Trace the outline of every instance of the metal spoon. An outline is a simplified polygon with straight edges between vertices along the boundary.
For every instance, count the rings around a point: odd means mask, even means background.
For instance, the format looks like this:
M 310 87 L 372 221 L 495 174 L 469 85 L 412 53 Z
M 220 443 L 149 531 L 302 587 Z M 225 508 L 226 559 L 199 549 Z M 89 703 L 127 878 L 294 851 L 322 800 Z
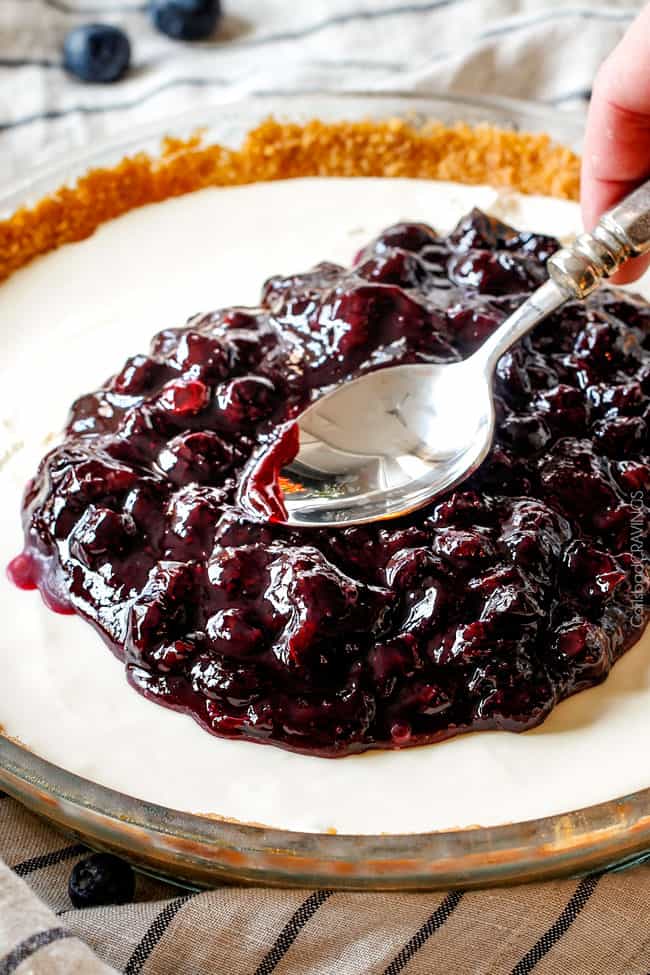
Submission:
M 278 453 L 279 463 L 263 465 L 275 482 L 265 484 L 266 493 L 275 490 L 274 505 L 267 512 L 274 520 L 297 526 L 351 525 L 402 516 L 422 506 L 471 475 L 485 459 L 491 447 L 494 431 L 493 376 L 498 359 L 542 320 L 570 299 L 584 299 L 631 257 L 650 251 L 650 180 L 603 216 L 592 234 L 581 234 L 572 245 L 557 252 L 546 262 L 550 279 L 531 295 L 467 360 L 448 364 L 421 364 L 387 367 L 340 386 L 311 405 L 297 420 L 298 431 L 291 431 L 298 453 L 286 462 L 286 445 Z M 245 479 L 240 496 L 240 502 L 251 510 L 249 489 Z

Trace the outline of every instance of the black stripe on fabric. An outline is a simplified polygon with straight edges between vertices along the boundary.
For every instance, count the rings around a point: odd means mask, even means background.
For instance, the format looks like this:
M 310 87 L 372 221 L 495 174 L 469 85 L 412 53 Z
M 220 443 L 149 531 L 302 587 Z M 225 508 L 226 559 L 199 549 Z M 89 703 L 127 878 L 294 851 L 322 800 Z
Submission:
M 232 46 L 238 48 L 264 46 L 268 44 L 294 40 L 300 40 L 334 27 L 343 26 L 356 21 L 372 21 L 397 16 L 431 12 L 438 9 L 457 5 L 465 0 L 433 0 L 422 4 L 412 3 L 402 4 L 375 10 L 356 10 L 332 16 L 305 27 L 280 32 L 263 37 L 235 42 Z
M 318 910 L 332 895 L 334 891 L 327 889 L 322 889 L 311 894 L 296 911 L 279 934 L 275 942 L 255 971 L 255 975 L 271 975 L 295 941 L 299 933 Z
M 403 70 L 407 65 L 402 62 L 348 58 L 350 59 L 309 59 L 309 66 L 337 69 L 346 68 L 353 68 L 373 70 L 383 70 L 396 72 Z M 59 61 L 42 58 L 12 58 L 0 57 L 0 69 L 16 69 L 34 67 L 64 70 L 63 64 Z M 239 83 L 242 79 L 238 78 L 230 81 L 223 79 L 216 79 L 219 83 L 228 84 Z M 203 79 L 191 79 L 195 84 Z
M 436 0 L 436 2 L 421 4 L 405 4 L 380 10 L 357 11 L 336 16 L 304 28 L 246 40 L 236 41 L 229 44 L 229 48 L 236 49 L 263 46 L 270 44 L 301 39 L 334 26 L 340 26 L 356 20 L 374 21 L 386 17 L 431 12 L 437 9 L 460 4 L 466 0 Z M 634 13 L 620 13 L 604 10 L 591 10 L 587 8 L 569 8 L 565 10 L 558 10 L 522 21 L 504 24 L 470 35 L 467 40 L 474 43 L 516 32 L 554 20 L 572 17 L 587 20 L 600 20 L 622 23 L 630 22 L 634 17 Z M 427 60 L 424 64 L 440 62 L 455 55 L 464 55 L 466 50 L 459 51 L 442 51 Z
M 258 46 L 290 40 L 301 39 L 333 26 L 338 26 L 359 20 L 372 20 L 404 14 L 425 13 L 442 7 L 454 5 L 465 0 L 434 0 L 420 4 L 414 3 L 402 4 L 378 10 L 358 10 L 324 19 L 306 27 L 290 31 L 284 31 L 248 41 L 237 42 L 232 46 Z M 69 14 L 106 14 L 130 12 L 146 12 L 148 4 L 112 4 L 105 7 L 90 7 L 76 6 L 64 0 L 42 0 L 46 5 L 62 13 Z
M 9 130 L 39 121 L 50 121 L 57 120 L 76 113 L 87 115 L 99 114 L 127 110 L 138 107 L 154 97 L 167 90 L 182 86 L 198 87 L 221 86 L 226 86 L 232 83 L 222 78 L 182 78 L 172 80 L 161 85 L 139 98 L 128 102 L 92 106 L 88 105 L 79 105 L 66 109 L 38 113 L 6 123 L 0 123 L 0 132 Z
M 56 851 L 33 857 L 18 864 L 11 869 L 20 877 L 24 877 L 44 868 L 55 865 L 87 852 L 87 848 L 81 844 L 74 844 Z
M 581 881 L 560 915 L 554 923 L 518 963 L 512 971 L 510 975 L 529 975 L 541 960 L 566 933 L 572 924 L 588 902 L 594 891 L 601 875 L 597 874 L 586 877 Z
M 466 0 L 430 0 L 430 2 L 401 4 L 377 10 L 357 10 L 329 17 L 305 27 L 275 33 L 259 38 L 229 43 L 229 47 L 239 48 L 261 46 L 286 41 L 302 39 L 334 26 L 339 26 L 360 20 L 375 20 L 387 17 L 430 12 L 439 8 L 456 5 Z M 147 5 L 114 4 L 101 8 L 77 7 L 65 0 L 43 0 L 47 5 L 60 12 L 68 14 L 109 14 L 117 12 L 146 12 Z
M 178 87 L 208 88 L 212 86 L 227 87 L 241 83 L 243 79 L 240 77 L 229 80 L 221 77 L 188 77 L 167 81 L 138 98 L 128 101 L 103 105 L 78 105 L 65 109 L 36 113 L 8 122 L 0 122 L 0 133 L 41 121 L 55 121 L 74 114 L 89 115 L 109 113 L 115 111 L 126 111 L 140 106 L 160 94 Z M 346 61 L 320 61 L 319 66 L 335 69 L 346 66 Z M 398 71 L 402 66 L 393 62 L 388 62 L 384 65 L 369 63 L 368 66 Z M 292 87 L 288 87 L 285 92 L 296 93 Z M 250 95 L 263 94 L 266 92 L 252 91 Z M 363 66 L 360 61 L 356 66 Z M 307 89 L 311 91 L 319 89 Z
M 188 894 L 169 902 L 166 906 L 155 918 L 141 940 L 135 948 L 124 969 L 124 975 L 138 975 L 174 918 L 184 904 L 196 894 Z
M 383 70 L 396 72 L 404 70 L 408 65 L 404 62 L 399 62 L 375 60 L 347 58 L 337 59 L 315 59 L 309 58 L 307 64 L 311 67 L 320 67 L 337 69 L 344 68 L 354 68 L 376 70 Z
M 467 39 L 468 44 L 477 44 L 481 42 L 537 26 L 540 24 L 569 17 L 588 20 L 609 20 L 623 23 L 632 21 L 634 15 L 630 13 L 623 14 L 611 13 L 601 10 L 592 11 L 584 8 L 573 8 L 566 10 L 560 10 L 534 18 L 502 25 L 472 34 Z M 466 48 L 458 48 L 452 51 L 447 50 L 439 51 L 417 67 L 424 67 L 429 64 L 437 64 L 452 58 L 465 57 L 467 52 Z
M 427 13 L 432 11 L 464 2 L 464 0 L 430 0 L 430 2 L 401 4 L 376 10 L 356 10 L 332 16 L 304 27 L 275 33 L 263 37 L 231 42 L 227 45 L 231 49 L 237 49 L 262 46 L 286 41 L 299 40 L 333 27 L 341 26 L 357 21 L 373 21 L 390 17 Z M 494 27 L 482 33 L 480 37 L 487 38 L 496 36 L 529 26 L 533 26 L 553 19 L 573 16 L 588 19 L 596 19 L 620 22 L 631 20 L 635 14 L 603 10 L 591 10 L 587 8 L 570 8 L 563 11 L 557 11 L 532 18 L 520 24 L 509 24 Z M 82 13 L 108 14 L 118 12 L 146 11 L 146 4 L 135 6 L 124 4 L 116 4 L 103 8 L 76 7 L 62 0 L 43 0 L 51 7 L 61 12 L 73 14 Z
M 572 91 L 559 96 L 552 97 L 544 100 L 544 104 L 555 106 L 574 100 L 583 100 L 590 101 L 592 94 L 592 88 L 584 88 Z
M 0 57 L 0 68 L 20 68 L 29 67 L 56 68 L 62 67 L 60 61 L 55 61 L 44 58 L 14 58 Z
M 443 8 L 460 4 L 466 0 L 433 0 L 433 2 L 417 3 L 406 3 L 375 10 L 357 10 L 333 16 L 304 27 L 268 35 L 264 37 L 231 42 L 228 46 L 235 49 L 263 46 L 280 42 L 303 39 L 327 29 L 357 21 L 374 21 L 390 17 L 428 13 Z M 628 21 L 633 19 L 634 13 L 617 13 L 604 10 L 591 10 L 583 6 L 562 11 L 558 11 L 536 18 L 531 18 L 521 24 L 511 24 L 493 28 L 481 34 L 480 38 L 494 36 L 559 17 L 575 16 L 587 19 L 599 19 L 615 21 Z
M 398 975 L 432 935 L 442 927 L 457 907 L 463 896 L 463 891 L 451 891 L 415 934 L 407 943 L 384 971 L 383 975 Z
M 103 7 L 91 7 L 81 5 L 77 6 L 64 0 L 41 0 L 45 5 L 59 12 L 67 14 L 81 14 L 108 15 L 116 13 L 133 12 L 146 12 L 147 8 L 147 3 L 130 4 L 128 3 L 117 3 L 109 4 Z
M 531 17 L 520 22 L 495 26 L 481 32 L 478 36 L 482 39 L 488 39 L 549 22 L 555 20 L 561 20 L 574 17 L 585 20 L 599 20 L 622 23 L 634 20 L 635 13 L 609 11 L 604 9 L 594 10 L 587 8 L 576 7 L 563 10 L 556 10 Z
M 69 108 L 38 113 L 8 122 L 0 122 L 0 132 L 8 131 L 40 121 L 55 121 L 76 114 L 87 115 L 104 114 L 116 111 L 126 111 L 140 106 L 160 94 L 178 87 L 206 88 L 211 86 L 226 87 L 241 83 L 242 77 L 229 80 L 222 78 L 193 78 L 171 79 L 134 100 L 103 105 L 77 105 Z M 284 89 L 274 90 L 254 90 L 247 93 L 249 95 L 290 94 L 308 94 L 320 90 L 316 88 L 297 89 L 291 85 Z M 341 66 L 342 62 L 329 62 L 321 61 L 320 65 L 335 69 Z M 394 64 L 394 69 L 389 62 L 385 67 L 390 70 L 401 70 L 400 65 Z
M 60 927 L 56 927 L 37 933 L 24 940 L 0 960 L 0 975 L 11 975 L 18 967 L 23 962 L 29 958 L 38 950 L 54 942 L 74 936 L 72 932 Z

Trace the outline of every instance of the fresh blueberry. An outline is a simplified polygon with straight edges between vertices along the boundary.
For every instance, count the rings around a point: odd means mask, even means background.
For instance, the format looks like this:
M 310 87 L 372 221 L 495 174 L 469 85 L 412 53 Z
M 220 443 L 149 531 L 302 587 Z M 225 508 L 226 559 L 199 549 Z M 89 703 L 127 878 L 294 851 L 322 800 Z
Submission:
M 72 74 L 87 82 L 100 83 L 111 83 L 123 77 L 129 67 L 131 55 L 131 46 L 127 35 L 117 27 L 99 24 L 91 24 L 74 28 L 67 35 L 64 42 L 64 66 Z
M 213 34 L 221 14 L 221 5 L 220 0 L 150 0 L 150 11 L 153 22 L 156 28 L 174 39 L 192 41 L 205 39 Z
M 74 907 L 81 908 L 128 903 L 133 899 L 135 886 L 135 876 L 131 866 L 117 857 L 107 853 L 99 853 L 91 855 L 74 866 L 70 877 L 68 889 L 70 899 Z

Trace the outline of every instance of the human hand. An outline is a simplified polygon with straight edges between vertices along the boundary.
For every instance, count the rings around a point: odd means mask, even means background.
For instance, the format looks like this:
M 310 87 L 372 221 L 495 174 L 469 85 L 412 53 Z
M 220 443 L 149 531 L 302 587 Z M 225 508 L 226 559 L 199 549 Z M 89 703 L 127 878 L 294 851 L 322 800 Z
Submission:
M 601 66 L 595 80 L 587 122 L 581 177 L 581 201 L 584 225 L 587 230 L 592 230 L 603 213 L 650 176 L 650 4 L 648 4 L 632 24 L 618 45 Z M 622 270 L 612 278 L 612 283 L 621 284 L 635 280 L 650 264 L 650 256 L 630 260 Z

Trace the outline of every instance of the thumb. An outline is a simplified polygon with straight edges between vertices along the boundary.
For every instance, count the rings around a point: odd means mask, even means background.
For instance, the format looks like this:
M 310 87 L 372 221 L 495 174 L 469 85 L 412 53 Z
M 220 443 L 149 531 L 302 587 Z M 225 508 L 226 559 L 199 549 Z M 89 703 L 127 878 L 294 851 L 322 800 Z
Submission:
M 650 4 L 648 4 L 632 24 L 617 47 L 601 66 L 595 81 L 587 122 L 581 179 L 581 201 L 585 229 L 592 230 L 602 213 L 621 199 L 650 175 Z M 635 280 L 650 264 L 650 256 L 632 260 L 611 281 L 620 284 Z

